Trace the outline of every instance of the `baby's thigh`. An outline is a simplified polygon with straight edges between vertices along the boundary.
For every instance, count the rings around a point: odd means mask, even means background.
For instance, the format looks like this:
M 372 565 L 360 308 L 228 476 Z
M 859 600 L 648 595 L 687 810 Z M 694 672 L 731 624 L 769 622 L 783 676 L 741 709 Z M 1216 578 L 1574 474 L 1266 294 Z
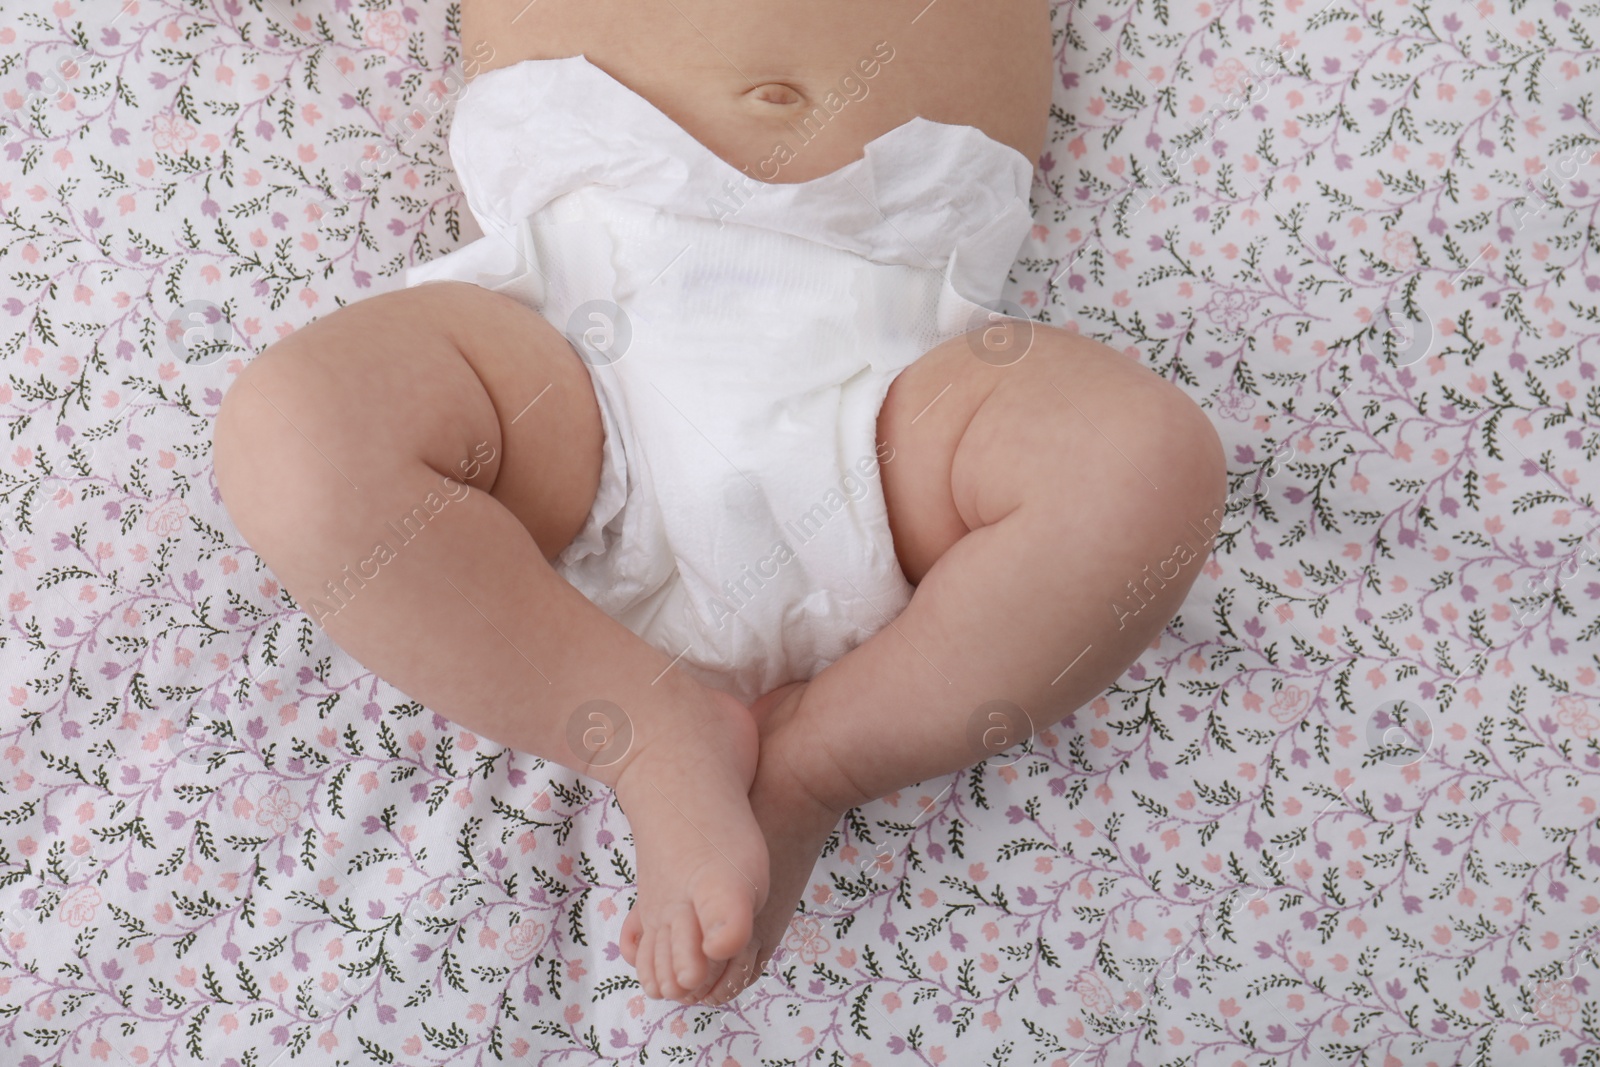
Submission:
M 293 433 L 310 441 L 327 461 L 319 475 L 332 479 L 331 468 L 383 481 L 404 466 L 420 464 L 494 495 L 530 532 L 546 558 L 554 559 L 580 530 L 592 506 L 600 475 L 603 428 L 589 373 L 564 337 L 534 310 L 502 294 L 461 282 L 434 282 L 377 295 L 334 311 L 270 346 L 243 371 L 225 399 L 215 430 L 217 478 L 229 503 L 256 488 L 267 494 L 274 479 L 295 478 L 294 472 L 276 471 L 261 458 L 285 452 L 273 446 L 274 435 Z

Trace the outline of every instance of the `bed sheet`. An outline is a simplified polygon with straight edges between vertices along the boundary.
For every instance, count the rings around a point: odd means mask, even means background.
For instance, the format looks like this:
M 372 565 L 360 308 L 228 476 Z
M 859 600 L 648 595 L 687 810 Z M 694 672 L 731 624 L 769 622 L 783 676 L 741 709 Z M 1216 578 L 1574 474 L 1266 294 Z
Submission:
M 1235 1065 L 1600 1064 L 1593 947 L 1600 917 L 1597 455 L 1600 451 L 1600 157 L 1600 7 L 1579 1 L 1087 0 L 1053 8 L 1056 99 L 1033 194 L 1036 223 L 1005 293 L 1021 312 L 1100 339 L 1179 384 L 1212 414 L 1230 457 L 1230 505 L 1211 559 L 1178 618 L 1115 686 L 1025 748 L 858 809 L 830 845 L 780 968 L 726 1012 L 646 1002 L 617 951 L 634 855 L 622 815 L 596 783 L 480 740 L 376 681 L 318 633 L 232 528 L 213 487 L 208 432 L 225 388 L 254 352 L 335 307 L 399 285 L 401 271 L 475 237 L 443 147 L 457 82 L 456 11 L 435 0 L 8 0 L 0 17 L 0 411 L 9 435 L 0 452 L 0 1061 L 9 1064 L 489 1063 Z

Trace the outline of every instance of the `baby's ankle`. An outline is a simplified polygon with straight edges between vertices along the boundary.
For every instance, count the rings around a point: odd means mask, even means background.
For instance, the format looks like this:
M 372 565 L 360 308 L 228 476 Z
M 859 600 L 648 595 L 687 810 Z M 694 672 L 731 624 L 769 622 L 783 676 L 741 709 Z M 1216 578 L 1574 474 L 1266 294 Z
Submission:
M 816 733 L 799 713 L 789 720 L 789 728 L 776 730 L 763 737 L 761 756 L 763 763 L 771 761 L 777 782 L 792 797 L 806 804 L 808 813 L 831 823 L 836 822 L 846 811 L 877 799 L 860 788 L 851 770 Z
M 747 709 L 730 695 L 686 679 L 678 679 L 663 692 L 660 704 L 628 716 L 629 740 L 626 749 L 601 753 L 591 774 L 622 794 L 628 790 L 625 780 L 642 782 L 662 768 L 663 761 L 681 765 L 685 758 L 685 743 L 692 745 L 697 737 L 708 745 L 714 738 L 722 749 L 730 740 L 735 751 L 750 750 L 752 771 L 757 738 L 756 726 Z

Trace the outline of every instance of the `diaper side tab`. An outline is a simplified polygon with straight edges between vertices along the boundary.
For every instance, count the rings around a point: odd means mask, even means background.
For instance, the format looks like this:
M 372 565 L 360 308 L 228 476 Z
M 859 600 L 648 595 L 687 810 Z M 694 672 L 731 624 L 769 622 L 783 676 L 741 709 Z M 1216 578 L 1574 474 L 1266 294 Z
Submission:
M 542 308 L 546 300 L 545 274 L 538 265 L 536 253 L 524 222 L 503 231 L 486 232 L 484 236 L 445 255 L 407 268 L 403 273 L 403 285 L 409 287 L 432 281 L 451 280 L 465 281 L 509 295 L 534 308 Z
M 993 308 L 1000 298 L 1012 266 L 1032 227 L 1033 219 L 1026 200 L 1014 203 L 983 226 L 957 241 L 945 269 L 946 293 L 939 306 L 938 321 L 941 341 L 970 329 L 972 314 L 977 306 Z

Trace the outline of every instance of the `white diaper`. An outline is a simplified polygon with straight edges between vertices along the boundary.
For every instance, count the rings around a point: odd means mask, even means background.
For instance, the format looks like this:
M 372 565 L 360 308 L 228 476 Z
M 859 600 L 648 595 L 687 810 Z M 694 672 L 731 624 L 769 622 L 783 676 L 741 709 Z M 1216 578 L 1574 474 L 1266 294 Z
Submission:
M 485 236 L 408 272 L 406 285 L 456 278 L 510 294 L 542 312 L 585 358 L 601 411 L 605 440 L 600 486 L 588 522 L 556 562 L 558 572 L 594 603 L 700 680 L 748 702 L 786 682 L 809 678 L 893 620 L 913 594 L 895 556 L 879 474 L 875 423 L 891 380 L 931 347 L 986 323 L 1029 227 L 1031 166 L 1022 154 L 972 128 L 916 119 L 871 141 L 863 158 L 811 182 L 763 185 L 719 158 L 655 107 L 582 57 L 524 62 L 479 75 L 458 102 L 448 146 L 466 199 Z

